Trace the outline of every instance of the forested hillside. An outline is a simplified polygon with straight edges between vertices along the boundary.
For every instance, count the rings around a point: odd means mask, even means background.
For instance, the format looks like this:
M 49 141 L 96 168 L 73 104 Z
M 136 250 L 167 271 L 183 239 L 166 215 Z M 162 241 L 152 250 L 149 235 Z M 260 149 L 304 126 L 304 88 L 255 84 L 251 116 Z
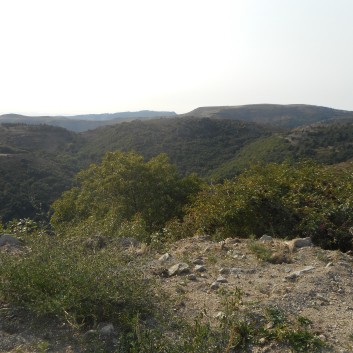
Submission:
M 32 217 L 30 218 L 45 217 L 51 203 L 66 189 L 72 185 L 73 177 L 80 169 L 80 165 L 72 152 L 72 148 L 79 140 L 78 136 L 64 129 L 45 125 L 18 125 L 6 124 L 0 126 L 0 217 L 4 222 L 14 218 Z
M 78 134 L 61 128 L 43 125 L 7 124 L 0 125 L 0 216 L 3 222 L 13 218 L 36 217 L 47 213 L 50 205 L 62 192 L 74 184 L 74 174 L 93 162 L 99 163 L 106 152 L 119 150 L 124 151 L 135 151 L 140 154 L 147 160 L 165 152 L 181 174 L 196 173 L 205 180 L 215 182 L 229 178 L 240 173 L 254 163 L 293 161 L 310 158 L 326 164 L 332 164 L 350 161 L 353 157 L 353 125 L 349 117 L 351 113 L 321 107 L 303 106 L 291 106 L 257 105 L 232 108 L 201 108 L 193 112 L 196 116 L 171 117 L 167 119 L 161 118 L 142 121 L 138 120 L 104 127 Z M 313 121 L 320 118 L 322 122 L 290 129 L 277 128 L 286 119 L 278 120 L 291 112 L 291 117 L 287 122 L 298 124 L 303 121 Z M 237 116 L 247 119 L 260 120 L 261 110 L 263 119 L 269 124 L 261 124 L 233 119 Z M 212 117 L 198 117 L 207 114 Z M 239 115 L 232 115 L 235 110 Z M 227 119 L 220 119 L 221 114 Z M 339 119 L 340 114 L 345 118 Z
M 260 137 L 271 135 L 271 129 L 263 127 L 257 124 L 238 121 L 203 118 L 170 118 L 145 121 L 135 121 L 98 129 L 83 134 L 85 142 L 80 151 L 82 155 L 90 156 L 94 160 L 98 160 L 108 151 L 121 150 L 125 151 L 134 150 L 148 158 L 155 156 L 160 153 L 165 153 L 169 156 L 172 163 L 176 164 L 179 170 L 183 173 L 195 172 L 204 176 L 222 163 L 231 159 L 242 148 L 248 143 Z

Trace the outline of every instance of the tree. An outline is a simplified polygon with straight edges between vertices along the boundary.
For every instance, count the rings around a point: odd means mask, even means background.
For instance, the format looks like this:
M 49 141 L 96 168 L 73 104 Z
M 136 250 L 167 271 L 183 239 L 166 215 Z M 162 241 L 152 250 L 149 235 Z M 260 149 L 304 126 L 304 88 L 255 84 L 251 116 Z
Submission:
M 162 228 L 166 221 L 174 217 L 183 217 L 183 208 L 188 201 L 190 196 L 196 193 L 200 187 L 200 181 L 194 174 L 183 178 L 178 174 L 175 167 L 169 163 L 167 155 L 161 154 L 146 162 L 142 156 L 134 152 L 118 152 L 108 152 L 100 164 L 93 164 L 87 169 L 77 175 L 77 186 L 66 192 L 51 206 L 54 211 L 51 221 L 55 229 L 60 231 L 79 227 L 86 227 L 90 231 L 96 229 L 103 233 L 112 235 L 117 233 L 123 224 L 127 222 L 133 222 L 137 219 L 144 224 L 146 230 L 150 232 Z

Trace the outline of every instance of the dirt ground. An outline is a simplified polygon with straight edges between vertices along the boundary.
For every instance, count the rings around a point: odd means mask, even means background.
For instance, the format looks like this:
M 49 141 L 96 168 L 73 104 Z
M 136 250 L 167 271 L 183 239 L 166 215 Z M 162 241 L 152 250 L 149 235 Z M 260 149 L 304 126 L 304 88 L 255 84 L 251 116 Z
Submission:
M 212 241 L 204 237 L 200 236 L 179 241 L 168 246 L 159 253 L 153 253 L 139 249 L 132 249 L 148 259 L 143 269 L 147 277 L 153 277 L 160 283 L 161 287 L 175 299 L 174 314 L 192 320 L 203 312 L 214 326 L 223 314 L 222 292 L 241 291 L 243 305 L 256 309 L 262 306 L 276 306 L 289 315 L 295 317 L 302 316 L 311 320 L 312 331 L 329 345 L 325 352 L 353 353 L 353 257 L 338 251 L 328 251 L 315 247 L 305 247 L 291 252 L 283 241 L 275 240 L 263 244 L 278 257 L 269 261 L 258 258 L 251 246 L 255 241 L 240 239 L 228 239 L 223 242 Z M 46 324 L 41 321 L 34 325 L 32 320 L 22 311 L 0 302 L 0 352 L 79 352 L 77 332 L 61 322 Z M 274 344 L 268 346 L 254 347 L 253 352 L 287 352 Z M 173 265 L 184 263 L 188 266 L 182 273 L 171 274 Z M 47 344 L 52 348 L 48 351 Z

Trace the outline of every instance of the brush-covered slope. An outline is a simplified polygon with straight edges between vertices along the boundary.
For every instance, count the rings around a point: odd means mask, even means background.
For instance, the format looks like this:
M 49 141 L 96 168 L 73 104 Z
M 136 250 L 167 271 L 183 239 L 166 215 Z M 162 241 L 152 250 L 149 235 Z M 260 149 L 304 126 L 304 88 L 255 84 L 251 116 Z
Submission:
M 176 164 L 179 170 L 183 173 L 196 172 L 203 176 L 226 161 L 232 159 L 235 154 L 248 143 L 260 137 L 270 135 L 270 130 L 256 124 L 232 120 L 221 120 L 205 118 L 171 118 L 167 119 L 158 119 L 146 121 L 134 121 L 130 123 L 124 123 L 87 132 L 82 135 L 86 141 L 81 151 L 81 155 L 90 156 L 94 160 L 98 160 L 107 151 L 121 150 L 125 151 L 134 150 L 148 158 L 164 153 L 168 154 L 172 163 Z
M 64 129 L 45 125 L 7 125 L 0 125 L 0 220 L 7 221 L 13 218 L 31 217 L 36 218 L 40 212 L 42 214 L 47 212 L 50 204 L 66 189 L 72 185 L 73 176 L 80 168 L 79 164 L 70 151 L 78 140 L 78 136 Z
M 280 162 L 286 160 L 296 161 L 309 158 L 325 164 L 336 164 L 353 160 L 353 122 L 335 122 L 321 123 L 294 129 L 285 133 L 274 133 L 270 136 L 262 137 L 251 142 L 243 147 L 231 160 L 227 161 L 211 172 L 211 177 L 218 180 L 232 177 L 245 169 L 252 163 L 257 163 Z

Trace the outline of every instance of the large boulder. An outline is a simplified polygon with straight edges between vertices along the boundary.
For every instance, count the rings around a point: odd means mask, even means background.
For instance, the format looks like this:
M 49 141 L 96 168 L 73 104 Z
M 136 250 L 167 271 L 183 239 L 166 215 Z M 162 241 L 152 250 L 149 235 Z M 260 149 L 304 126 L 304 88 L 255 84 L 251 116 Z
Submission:
M 0 247 L 4 246 L 17 247 L 21 246 L 22 243 L 21 242 L 19 239 L 11 235 L 2 233 L 1 235 L 0 233 Z

